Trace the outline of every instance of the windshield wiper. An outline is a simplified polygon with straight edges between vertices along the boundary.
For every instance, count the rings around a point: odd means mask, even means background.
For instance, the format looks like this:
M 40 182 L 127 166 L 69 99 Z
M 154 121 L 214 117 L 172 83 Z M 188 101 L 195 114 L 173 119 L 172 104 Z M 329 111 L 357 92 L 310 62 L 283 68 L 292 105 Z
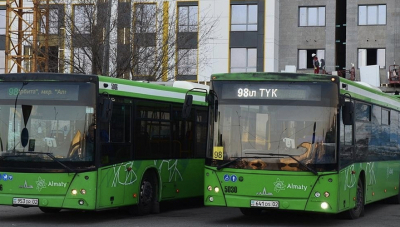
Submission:
M 294 160 L 302 166 L 306 168 L 308 170 L 316 175 L 318 175 L 318 172 L 315 170 L 311 168 L 305 164 L 301 162 L 295 158 L 291 155 L 287 154 L 282 154 L 266 153 L 246 153 L 244 154 L 256 155 L 260 155 L 277 156 L 284 156 L 292 158 Z
M 234 163 L 235 163 L 240 160 L 244 158 L 261 158 L 258 156 L 251 156 L 247 157 L 231 157 L 236 159 L 234 159 L 229 161 L 218 166 L 217 165 L 217 170 L 219 170 Z
M 72 172 L 76 173 L 76 171 L 75 171 L 58 160 L 52 153 L 40 152 L 19 152 L 17 153 L 24 154 L 28 154 L 26 153 L 33 154 L 44 154 L 51 158 L 54 161 L 62 166 L 70 172 Z
M 230 161 L 217 166 L 217 170 L 219 170 L 229 165 L 238 161 L 242 159 L 242 157 L 233 157 L 236 158 Z

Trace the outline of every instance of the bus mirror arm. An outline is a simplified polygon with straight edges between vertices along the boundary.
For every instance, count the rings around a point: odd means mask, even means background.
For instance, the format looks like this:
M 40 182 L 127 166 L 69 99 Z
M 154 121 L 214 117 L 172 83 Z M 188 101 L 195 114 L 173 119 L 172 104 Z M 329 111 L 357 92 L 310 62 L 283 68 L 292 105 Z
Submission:
M 218 120 L 218 100 L 215 100 L 214 105 L 214 114 L 215 118 L 214 119 L 216 123 Z
M 214 107 L 214 117 L 215 115 L 214 119 L 216 123 L 218 120 L 218 98 L 217 94 L 214 90 L 210 90 L 207 100 L 207 101 L 210 105 Z
M 208 102 L 208 93 L 207 95 L 208 90 L 207 89 L 199 88 L 193 88 L 189 90 L 188 90 L 185 95 L 185 98 L 182 109 L 182 117 L 183 119 L 187 119 L 190 115 L 192 105 L 193 101 L 193 95 L 187 94 L 190 92 L 196 91 L 199 92 L 204 92 L 206 93 L 205 98 L 205 102 Z

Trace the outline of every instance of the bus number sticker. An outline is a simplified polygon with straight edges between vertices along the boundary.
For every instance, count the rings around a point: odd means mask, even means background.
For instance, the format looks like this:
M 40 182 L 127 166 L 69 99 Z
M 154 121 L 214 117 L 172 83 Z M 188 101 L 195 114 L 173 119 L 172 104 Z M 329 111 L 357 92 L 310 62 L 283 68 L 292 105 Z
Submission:
M 214 147 L 213 152 L 213 159 L 218 160 L 223 160 L 223 147 L 219 146 L 220 147 Z
M 237 186 L 225 186 L 224 189 L 225 193 L 237 193 Z

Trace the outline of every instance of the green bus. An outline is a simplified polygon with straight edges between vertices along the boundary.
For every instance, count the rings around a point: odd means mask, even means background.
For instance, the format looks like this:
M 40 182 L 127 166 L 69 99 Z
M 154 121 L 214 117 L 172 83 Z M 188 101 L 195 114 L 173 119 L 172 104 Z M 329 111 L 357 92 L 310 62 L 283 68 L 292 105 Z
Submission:
M 269 209 L 304 211 L 336 214 L 341 213 L 352 219 L 364 216 L 364 205 L 380 200 L 386 199 L 399 204 L 400 138 L 400 101 L 399 96 L 383 93 L 378 89 L 359 82 L 350 81 L 337 76 L 325 75 L 281 73 L 232 73 L 212 75 L 210 86 L 209 120 L 210 121 L 206 157 L 204 198 L 206 206 L 238 207 L 244 215 L 255 215 Z
M 44 212 L 57 212 L 62 209 L 95 210 L 122 208 L 141 215 L 159 212 L 159 201 L 197 197 L 203 198 L 203 175 L 205 156 L 208 115 L 208 105 L 205 98 L 208 86 L 183 81 L 159 83 L 159 84 L 92 75 L 31 73 L 27 74 L 0 74 L 0 205 L 31 207 L 38 207 Z M 191 114 L 182 118 L 182 109 L 186 94 L 193 94 L 193 104 Z

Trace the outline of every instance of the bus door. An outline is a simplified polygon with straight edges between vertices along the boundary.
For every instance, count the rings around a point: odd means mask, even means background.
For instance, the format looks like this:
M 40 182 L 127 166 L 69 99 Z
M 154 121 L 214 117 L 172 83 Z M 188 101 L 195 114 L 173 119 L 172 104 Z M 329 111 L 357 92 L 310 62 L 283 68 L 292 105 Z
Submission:
M 350 100 L 346 100 L 344 104 L 341 108 L 339 131 L 339 169 L 339 197 L 338 206 L 339 210 L 343 210 L 349 207 L 350 203 L 350 189 L 355 182 L 355 175 L 353 174 L 352 167 L 354 168 L 354 164 L 353 164 L 355 152 L 354 139 L 354 101 Z
M 98 199 L 100 208 L 109 207 L 114 207 L 128 203 L 133 201 L 127 201 L 127 198 L 132 200 L 132 196 L 128 196 L 128 192 L 134 193 L 134 183 L 137 179 L 135 171 L 134 163 L 131 156 L 131 150 L 132 146 L 131 139 L 131 108 L 129 100 L 122 104 L 117 101 L 113 105 L 113 111 L 110 121 L 98 122 L 97 127 L 100 145 L 99 149 L 101 165 L 104 166 L 99 169 L 99 186 Z

